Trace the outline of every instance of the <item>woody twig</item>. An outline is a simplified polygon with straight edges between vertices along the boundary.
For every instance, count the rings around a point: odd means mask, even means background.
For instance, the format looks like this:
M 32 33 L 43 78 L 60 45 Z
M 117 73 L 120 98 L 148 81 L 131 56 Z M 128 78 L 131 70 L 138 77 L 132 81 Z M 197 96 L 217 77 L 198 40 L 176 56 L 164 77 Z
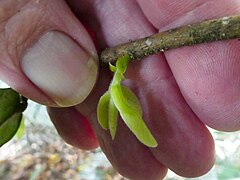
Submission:
M 115 47 L 106 49 L 102 53 L 100 58 L 102 62 L 108 63 L 109 62 L 115 62 L 118 58 L 127 54 L 130 56 L 131 60 L 139 60 L 147 56 L 172 49 L 181 47 L 185 46 L 189 46 L 197 44 L 206 43 L 216 41 L 234 39 L 240 38 L 240 14 L 235 16 L 229 16 L 217 19 L 209 20 L 198 23 L 193 24 L 180 27 L 163 32 L 158 33 L 151 36 L 140 39 L 123 44 L 121 44 Z

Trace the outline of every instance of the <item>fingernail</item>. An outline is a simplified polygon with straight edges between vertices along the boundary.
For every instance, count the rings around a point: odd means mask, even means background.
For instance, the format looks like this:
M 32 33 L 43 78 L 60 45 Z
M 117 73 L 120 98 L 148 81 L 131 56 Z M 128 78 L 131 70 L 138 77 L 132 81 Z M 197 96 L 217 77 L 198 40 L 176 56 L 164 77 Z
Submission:
M 21 63 L 22 69 L 26 76 L 40 89 L 59 106 L 63 107 L 72 106 L 82 102 L 89 94 L 93 88 L 97 77 L 98 67 L 97 60 L 85 51 L 72 39 L 65 34 L 57 31 L 52 31 L 43 35 L 26 53 L 23 57 Z

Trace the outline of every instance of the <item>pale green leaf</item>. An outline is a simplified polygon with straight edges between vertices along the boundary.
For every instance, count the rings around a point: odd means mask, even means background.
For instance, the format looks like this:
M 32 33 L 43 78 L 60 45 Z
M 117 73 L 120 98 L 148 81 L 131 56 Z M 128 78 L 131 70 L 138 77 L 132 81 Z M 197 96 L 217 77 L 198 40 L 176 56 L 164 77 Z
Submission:
M 121 88 L 123 95 L 128 103 L 128 105 L 142 116 L 142 110 L 141 105 L 138 99 L 134 93 L 133 94 L 132 90 L 127 87 L 123 86 L 121 86 Z
M 141 111 L 138 110 L 141 109 L 140 104 L 136 103 L 134 105 L 134 101 L 132 99 L 136 98 L 137 97 L 133 97 L 131 93 L 128 94 L 128 98 L 124 97 L 123 91 L 127 92 L 129 90 L 122 90 L 122 87 L 119 85 L 114 85 L 116 86 L 111 86 L 110 89 L 111 96 L 115 105 L 120 113 L 121 116 L 123 120 L 130 130 L 134 133 L 138 140 L 147 146 L 152 147 L 156 147 L 157 143 L 155 139 L 152 135 L 142 118 Z
M 98 120 L 101 126 L 105 129 L 109 129 L 113 140 L 116 133 L 117 126 L 117 122 L 118 110 L 122 118 L 125 123 L 137 138 L 141 142 L 146 145 L 150 147 L 156 147 L 157 143 L 142 118 L 142 111 L 140 103 L 135 95 L 131 90 L 126 87 L 121 86 L 121 81 L 125 79 L 124 74 L 127 68 L 130 58 L 129 54 L 117 59 L 116 66 L 109 64 L 110 69 L 114 74 L 113 79 L 110 85 L 109 90 L 106 94 L 102 96 L 99 102 L 97 111 L 98 116 Z
M 108 129 L 108 109 L 110 98 L 110 92 L 108 91 L 103 95 L 102 95 L 98 103 L 97 111 L 97 115 L 98 121 L 102 128 L 106 130 Z
M 3 124 L 1 124 L 0 129 L 0 147 L 7 142 L 14 136 L 18 129 L 20 125 L 22 117 L 22 113 L 17 113 L 13 115 L 6 120 L 5 120 Z
M 114 139 L 116 134 L 117 126 L 118 111 L 112 99 L 110 97 L 108 112 L 108 125 L 112 139 Z
M 124 74 L 127 68 L 128 62 L 129 64 L 130 56 L 126 54 L 127 55 L 125 55 L 117 60 L 116 65 L 117 70 L 122 76 Z
M 110 63 L 109 62 L 109 67 L 112 72 L 116 72 L 117 68 L 115 66 Z
M 120 85 L 121 83 L 121 82 L 123 75 L 119 73 L 118 72 L 117 70 L 116 73 L 114 75 L 110 86 L 115 85 Z

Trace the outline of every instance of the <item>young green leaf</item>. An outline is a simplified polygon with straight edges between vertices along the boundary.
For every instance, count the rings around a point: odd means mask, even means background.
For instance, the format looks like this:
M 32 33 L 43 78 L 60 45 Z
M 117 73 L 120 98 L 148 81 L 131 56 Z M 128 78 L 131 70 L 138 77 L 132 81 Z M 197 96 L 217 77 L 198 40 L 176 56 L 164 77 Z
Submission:
M 141 109 L 140 105 L 135 101 L 136 98 L 134 94 L 130 93 L 128 94 L 128 98 L 125 97 L 123 93 L 123 88 L 119 85 L 114 85 L 116 86 L 111 86 L 110 89 L 111 96 L 115 105 L 120 113 L 121 116 L 123 120 L 128 127 L 135 135 L 139 141 L 146 145 L 150 147 L 155 147 L 158 145 L 156 141 L 149 130 L 144 121 L 142 118 L 142 112 L 138 109 Z
M 113 98 L 110 98 L 108 110 L 109 110 L 108 115 L 108 125 L 112 139 L 114 139 L 116 134 L 117 125 L 118 111 L 112 99 Z
M 142 110 L 141 105 L 138 99 L 134 93 L 133 94 L 132 90 L 127 87 L 123 86 L 121 86 L 121 88 L 123 95 L 126 99 L 128 103 L 128 105 L 142 116 Z
M 109 67 L 112 72 L 116 72 L 117 68 L 115 66 L 110 63 L 109 62 Z
M 22 117 L 22 113 L 16 113 L 2 123 L 0 127 L 0 147 L 7 142 L 14 136 L 18 129 L 20 125 Z
M 117 60 L 116 65 L 117 71 L 123 75 L 125 72 L 127 68 L 128 62 L 129 64 L 130 56 L 127 54 Z
M 125 55 L 117 60 L 116 66 L 109 64 L 110 69 L 114 74 L 113 79 L 109 87 L 109 89 L 100 99 L 98 106 L 97 112 L 98 116 L 98 120 L 101 126 L 105 129 L 110 129 L 110 133 L 113 140 L 116 134 L 117 124 L 117 117 L 119 112 L 123 120 L 128 127 L 135 135 L 139 141 L 146 145 L 150 147 L 156 147 L 157 143 L 142 118 L 142 111 L 140 103 L 134 93 L 128 88 L 121 85 L 121 81 L 125 79 L 124 74 L 127 69 L 128 64 L 130 59 L 129 55 Z
M 106 130 L 110 129 L 110 133 L 112 137 L 113 140 L 114 138 L 116 133 L 117 125 L 117 121 L 118 111 L 111 98 L 110 93 L 108 90 L 100 99 L 99 104 L 98 102 L 97 113 L 98 121 L 102 128 Z
M 102 95 L 99 101 L 97 109 L 97 118 L 99 123 L 103 129 L 107 130 L 108 128 L 108 109 L 110 98 L 110 92 L 108 91 L 103 95 Z

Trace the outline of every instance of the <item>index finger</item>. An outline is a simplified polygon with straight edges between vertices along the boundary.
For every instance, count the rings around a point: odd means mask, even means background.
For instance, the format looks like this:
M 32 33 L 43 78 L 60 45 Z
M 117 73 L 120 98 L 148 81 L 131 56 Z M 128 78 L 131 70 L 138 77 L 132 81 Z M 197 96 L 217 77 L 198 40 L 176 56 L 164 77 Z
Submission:
M 240 68 L 239 60 L 240 54 L 239 50 L 240 44 L 238 40 L 230 40 L 232 41 L 219 42 L 188 47 L 172 50 L 165 53 L 166 58 L 183 95 L 186 100 L 196 115 L 207 125 L 219 130 L 229 131 L 240 130 L 240 122 L 239 118 L 240 112 L 240 80 L 239 76 Z M 197 1 L 193 1 L 189 0 L 185 1 L 181 0 L 177 1 L 153 0 L 147 2 L 142 0 L 138 0 L 139 3 L 143 11 L 152 24 L 161 31 L 176 27 L 201 21 L 206 19 L 210 19 L 220 17 L 237 14 L 240 12 L 240 4 L 238 0 L 232 0 L 228 1 L 224 0 L 215 0 L 209 1 L 205 0 Z

